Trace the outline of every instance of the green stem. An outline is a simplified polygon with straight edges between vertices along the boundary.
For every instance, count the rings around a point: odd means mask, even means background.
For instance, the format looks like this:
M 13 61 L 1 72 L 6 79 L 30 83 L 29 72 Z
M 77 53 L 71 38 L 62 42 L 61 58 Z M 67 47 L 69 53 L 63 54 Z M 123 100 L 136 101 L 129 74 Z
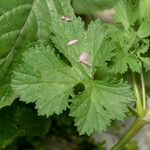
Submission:
M 111 149 L 112 150 L 121 150 L 121 148 L 126 146 L 126 144 L 130 142 L 130 141 L 141 128 L 143 128 L 143 127 L 146 123 L 147 122 L 141 119 L 143 118 L 140 118 L 136 119 L 132 125 L 128 130 L 121 138 Z
M 133 83 L 135 95 L 137 100 L 136 99 L 137 110 L 141 116 L 143 113 L 143 108 L 141 99 L 140 94 L 138 87 L 138 86 L 135 74 L 132 72 L 130 73 L 132 73 Z
M 146 108 L 146 100 L 145 87 L 145 83 L 144 79 L 143 72 L 141 72 L 141 79 L 142 89 L 142 93 L 143 107 L 144 111 Z
M 133 112 L 133 116 L 134 114 L 137 118 L 141 116 L 140 115 L 134 108 L 129 105 L 128 104 L 128 109 L 129 109 L 132 114 Z

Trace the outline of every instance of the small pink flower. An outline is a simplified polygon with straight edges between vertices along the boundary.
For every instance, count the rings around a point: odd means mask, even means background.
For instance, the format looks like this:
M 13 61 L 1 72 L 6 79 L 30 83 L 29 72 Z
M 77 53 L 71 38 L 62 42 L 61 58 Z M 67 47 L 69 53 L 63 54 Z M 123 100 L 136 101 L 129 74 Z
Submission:
M 80 63 L 82 63 L 90 67 L 91 67 L 93 66 L 89 64 L 88 61 L 89 56 L 88 53 L 84 52 L 82 54 L 81 52 L 79 59 Z
M 79 41 L 76 39 L 72 39 L 74 40 L 70 40 L 67 45 L 67 46 L 71 46 L 77 43 Z
M 68 22 L 72 20 L 67 16 L 62 16 L 61 19 Z

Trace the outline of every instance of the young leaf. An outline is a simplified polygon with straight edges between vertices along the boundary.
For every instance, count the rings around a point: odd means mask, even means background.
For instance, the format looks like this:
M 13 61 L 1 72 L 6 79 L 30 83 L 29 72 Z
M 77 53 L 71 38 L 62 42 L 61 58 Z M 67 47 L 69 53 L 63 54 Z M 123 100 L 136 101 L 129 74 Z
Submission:
M 83 76 L 79 70 L 73 67 L 67 66 L 58 59 L 50 47 L 45 48 L 44 46 L 35 46 L 37 47 L 31 49 L 24 54 L 24 60 L 23 58 L 24 63 L 19 68 L 15 70 L 14 75 L 13 82 L 12 86 L 14 90 L 16 90 L 18 95 L 21 95 L 21 100 L 26 102 L 27 103 L 32 102 L 36 102 L 36 108 L 38 109 L 38 113 L 44 115 L 50 116 L 54 113 L 59 114 L 64 110 L 65 110 L 68 104 L 68 100 L 69 96 L 72 92 L 72 89 L 75 85 L 83 80 Z
M 146 71 L 150 70 L 150 58 L 148 57 L 140 57 L 141 61 L 142 60 L 144 67 Z
M 71 17 L 72 22 L 65 22 L 61 20 L 58 18 L 54 19 L 52 23 L 51 29 L 54 35 L 52 38 L 55 45 L 60 52 L 63 53 L 72 64 L 74 66 L 81 69 L 81 70 L 84 74 L 88 74 L 90 76 L 92 75 L 94 67 L 99 66 L 107 61 L 109 61 L 113 55 L 113 46 L 106 38 L 106 31 L 102 24 L 99 20 L 90 23 L 87 33 L 84 29 L 84 25 L 80 18 Z M 88 62 L 92 67 L 90 68 L 83 64 L 81 65 L 79 62 L 79 58 L 80 56 L 83 52 L 88 54 L 89 57 Z M 68 42 L 72 40 L 73 39 L 79 40 L 75 44 L 68 46 Z
M 138 1 L 133 3 L 131 0 L 119 0 L 117 4 L 116 3 L 115 8 L 116 12 L 115 21 L 123 24 L 125 29 L 128 30 L 132 24 L 133 26 L 135 22 L 138 18 L 139 14 L 138 8 L 137 10 L 138 6 Z
M 126 72 L 128 70 L 128 66 L 133 72 L 140 72 L 142 67 L 140 59 L 134 54 L 130 54 L 127 52 L 122 51 L 124 50 L 120 50 L 119 53 L 116 53 L 117 56 L 114 57 L 112 61 L 112 65 L 111 68 L 112 72 L 117 73 L 118 73 L 118 72 L 122 74 Z
M 112 60 L 112 64 L 110 65 L 110 69 L 115 73 L 120 73 L 122 74 L 126 72 L 129 68 L 134 72 L 140 72 L 142 67 L 141 62 L 138 56 L 137 48 L 138 44 L 137 45 L 138 39 L 134 32 L 128 31 L 128 32 L 113 25 L 109 25 L 108 27 L 110 35 L 112 39 L 112 42 L 114 42 L 114 46 L 115 46 L 114 50 L 115 54 Z
M 140 53 L 144 54 L 147 50 L 149 46 L 149 42 L 145 43 L 145 39 L 142 39 L 149 36 L 148 20 L 147 22 L 146 20 L 140 25 L 139 29 L 135 29 L 138 27 L 135 23 L 140 19 L 139 16 L 139 1 L 134 2 L 126 0 L 120 0 L 117 4 L 115 8 L 117 13 L 115 17 L 115 19 L 116 25 L 108 25 L 108 28 L 110 32 L 111 37 L 114 42 L 115 47 L 116 47 L 114 51 L 116 55 L 113 57 L 112 62 L 110 66 L 110 69 L 115 73 L 124 73 L 130 68 L 133 72 L 137 72 L 140 73 L 142 68 L 142 62 L 147 71 L 148 65 L 148 60 L 143 61 L 140 57 Z M 116 23 L 122 23 L 123 27 L 119 24 Z M 126 9 L 123 12 L 122 9 Z
M 145 68 L 145 72 L 146 71 L 150 70 L 150 58 L 148 57 L 141 56 L 141 54 L 144 54 L 148 52 L 149 46 L 149 40 L 144 40 L 143 46 L 142 44 L 140 48 L 139 48 L 137 52 L 138 52 L 139 59 L 140 59 L 143 64 L 143 67 Z

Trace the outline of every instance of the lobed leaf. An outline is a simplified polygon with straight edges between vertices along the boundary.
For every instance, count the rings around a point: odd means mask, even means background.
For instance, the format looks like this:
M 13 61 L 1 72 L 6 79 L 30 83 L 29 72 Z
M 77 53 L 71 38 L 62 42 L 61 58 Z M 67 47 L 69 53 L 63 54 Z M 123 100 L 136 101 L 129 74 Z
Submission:
M 138 19 L 139 15 L 139 11 L 138 6 L 139 5 L 138 1 L 134 2 L 133 2 L 130 0 L 119 0 L 115 6 L 116 13 L 115 20 L 117 22 L 122 23 L 125 29 L 127 30 L 131 27 L 130 26 L 134 25 L 134 24 Z
M 84 30 L 84 25 L 80 18 L 78 18 L 72 17 L 70 22 L 66 22 L 58 18 L 54 19 L 52 23 L 52 27 L 51 29 L 54 35 L 52 39 L 57 49 L 66 56 L 67 59 L 71 62 L 74 67 L 80 68 L 82 72 L 86 75 L 92 76 L 94 72 L 93 73 L 94 67 L 102 66 L 100 65 L 107 63 L 105 62 L 110 60 L 113 55 L 113 47 L 109 41 L 106 38 L 107 33 L 104 27 L 100 21 L 98 20 L 94 22 L 91 22 L 87 31 Z M 92 66 L 91 68 L 86 66 L 85 64 L 81 64 L 79 58 L 82 53 L 87 53 L 89 57 L 88 59 L 88 63 Z M 75 39 L 79 40 L 75 44 L 71 45 L 66 44 L 70 41 Z
M 21 100 L 27 102 L 25 103 L 36 102 L 36 108 L 38 109 L 38 113 L 44 115 L 50 116 L 54 113 L 59 114 L 64 110 L 65 110 L 68 104 L 68 100 L 69 96 L 72 92 L 72 89 L 75 85 L 83 80 L 83 76 L 80 71 L 76 68 L 72 67 L 66 65 L 62 62 L 56 56 L 50 47 L 45 48 L 44 46 L 35 46 L 37 47 L 31 49 L 24 54 L 24 60 L 23 58 L 24 63 L 19 68 L 15 70 L 14 74 L 14 78 L 12 80 L 12 86 L 15 91 L 17 91 L 17 95 L 21 95 Z
M 95 81 L 90 83 L 86 83 L 86 87 L 84 92 L 77 96 L 72 99 L 71 112 L 71 116 L 75 117 L 75 124 L 78 128 L 80 134 L 84 134 L 86 133 L 89 135 L 95 131 L 97 132 L 101 132 L 105 130 L 108 125 L 110 125 L 111 119 L 115 119 L 122 120 L 125 116 L 125 112 L 128 112 L 127 105 L 125 105 L 129 103 L 134 100 L 130 90 L 130 86 L 124 83 L 117 83 L 110 81 L 106 80 L 102 80 L 100 81 Z
M 60 14 L 55 12 L 55 7 L 51 7 L 54 12 L 56 17 L 54 17 L 50 28 L 52 32 L 51 35 L 52 40 L 59 52 L 57 52 L 68 60 L 72 64 L 69 66 L 56 54 L 51 46 L 46 47 L 42 45 L 39 45 L 26 51 L 23 55 L 23 63 L 14 71 L 14 75 L 12 81 L 12 86 L 23 102 L 24 100 L 26 103 L 35 102 L 39 114 L 50 116 L 54 113 L 59 114 L 67 108 L 68 104 L 69 95 L 74 96 L 71 100 L 71 116 L 75 117 L 75 122 L 81 135 L 85 133 L 90 134 L 95 131 L 100 132 L 104 130 L 111 122 L 114 119 L 122 120 L 125 116 L 125 114 L 128 110 L 126 105 L 135 100 L 133 96 L 129 85 L 123 82 L 112 81 L 112 74 L 108 72 L 107 64 L 110 63 L 111 59 L 114 55 L 114 51 L 116 48 L 117 43 L 116 38 L 114 41 L 109 39 L 106 29 L 100 21 L 91 22 L 87 31 L 84 28 L 84 24 L 79 17 L 78 19 L 73 15 L 66 15 L 69 17 L 69 21 L 64 20 Z M 125 65 L 129 65 L 133 69 L 138 70 L 138 59 L 134 53 L 132 55 L 128 52 L 124 51 L 123 46 L 126 45 L 122 42 L 120 43 L 124 44 L 119 47 L 119 54 L 126 54 L 126 60 Z M 73 91 L 74 87 L 80 83 L 86 88 L 83 92 L 78 94 Z M 128 36 L 132 40 L 132 34 L 124 35 L 124 32 L 122 38 Z M 57 0 L 58 1 L 53 2 L 53 6 L 61 2 Z M 133 39 L 131 43 L 135 44 L 136 43 Z M 126 49 L 130 47 L 127 45 Z M 132 63 L 130 65 L 130 58 Z
M 147 51 L 149 47 L 149 41 L 145 39 L 149 36 L 149 29 L 148 24 L 149 26 L 149 21 L 145 19 L 142 23 L 140 19 L 139 8 L 139 1 L 134 2 L 126 0 L 120 0 L 116 5 L 115 10 L 116 8 L 116 15 L 114 20 L 116 24 L 114 25 L 108 25 L 109 32 L 113 42 L 114 42 L 115 48 L 114 50 L 115 54 L 110 65 L 110 69 L 115 73 L 120 73 L 122 74 L 126 72 L 127 72 L 129 68 L 131 71 L 140 73 L 142 69 L 142 65 L 148 71 L 149 65 L 148 61 L 149 62 L 148 58 L 141 58 L 140 53 L 145 54 Z

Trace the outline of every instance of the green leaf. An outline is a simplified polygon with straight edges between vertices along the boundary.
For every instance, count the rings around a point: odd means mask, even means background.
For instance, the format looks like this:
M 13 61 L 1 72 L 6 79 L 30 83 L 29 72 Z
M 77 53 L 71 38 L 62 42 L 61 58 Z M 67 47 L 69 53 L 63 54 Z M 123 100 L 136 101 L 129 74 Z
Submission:
M 60 15 L 64 15 L 64 13 L 73 13 L 73 12 L 69 4 L 71 2 L 68 0 L 61 0 L 63 1 L 57 0 L 12 0 L 14 1 L 6 0 L 1 0 L 0 3 L 0 61 L 0 108 L 11 104 L 16 97 L 16 96 L 13 90 L 11 89 L 10 84 L 10 79 L 12 75 L 13 70 L 16 68 L 21 61 L 22 57 L 22 52 L 27 50 L 29 46 L 34 45 L 36 44 L 34 43 L 40 42 L 46 45 L 51 43 L 49 26 L 53 17 L 55 13 L 63 13 Z
M 145 68 L 145 72 L 146 71 L 150 70 L 150 58 L 149 57 L 145 57 L 143 56 L 148 56 L 150 55 L 145 55 L 143 54 L 147 54 L 149 47 L 149 40 L 144 40 L 144 42 L 141 46 L 137 51 L 138 56 L 142 63 L 143 63 L 143 67 Z
M 126 71 L 130 68 L 133 72 L 140 72 L 142 67 L 141 62 L 137 55 L 136 54 L 132 54 L 124 50 L 117 46 L 116 49 L 116 56 L 112 59 L 112 63 L 110 67 L 112 71 L 112 72 L 116 73 L 120 73 L 122 74 L 126 72 L 128 72 Z
M 104 27 L 100 21 L 99 20 L 90 23 L 87 33 L 84 29 L 84 25 L 80 18 L 78 18 L 72 17 L 70 22 L 65 22 L 58 18 L 54 19 L 52 23 L 52 27 L 51 29 L 54 35 L 52 38 L 55 45 L 57 49 L 66 56 L 67 59 L 71 62 L 74 67 L 80 68 L 83 73 L 92 76 L 94 67 L 99 66 L 107 61 L 109 61 L 113 55 L 113 47 L 111 43 L 106 38 L 106 31 Z M 79 59 L 80 55 L 84 52 L 86 52 L 89 56 L 88 62 L 92 67 L 90 68 L 83 64 L 79 63 Z M 73 39 L 77 39 L 79 41 L 75 44 L 67 47 L 67 43 Z
M 78 69 L 66 65 L 62 62 L 56 56 L 50 47 L 45 48 L 44 46 L 38 46 L 35 48 L 33 48 L 28 51 L 24 54 L 24 60 L 23 58 L 24 63 L 19 68 L 15 70 L 14 75 L 13 81 L 12 85 L 14 90 L 16 90 L 18 95 L 21 95 L 21 100 L 27 102 L 25 103 L 36 102 L 36 108 L 38 109 L 38 113 L 44 115 L 50 116 L 54 113 L 59 114 L 64 110 L 65 110 L 68 104 L 68 98 L 69 96 L 72 92 L 72 88 L 83 79 L 83 77 L 81 73 Z
M 72 0 L 46 0 L 46 1 L 48 5 L 48 7 L 51 13 L 50 15 L 52 19 L 58 15 L 64 16 L 62 15 L 66 16 L 70 16 L 74 14 L 74 12 L 70 4 L 70 1 Z
M 105 130 L 108 125 L 110 125 L 111 119 L 115 119 L 122 120 L 125 116 L 125 112 L 129 111 L 128 110 L 126 104 L 130 103 L 133 99 L 130 89 L 130 88 L 131 87 L 124 83 L 117 83 L 110 81 L 103 80 L 101 81 L 96 81 L 89 83 L 86 84 L 86 86 L 85 91 L 78 96 L 77 96 L 72 99 L 71 112 L 71 116 L 75 117 L 75 124 L 78 128 L 80 134 L 84 134 L 86 133 L 89 135 L 95 131 L 97 132 L 101 132 Z
M 108 30 L 110 37 L 111 35 L 112 40 L 118 43 L 120 43 L 118 44 L 122 47 L 124 47 L 126 41 L 125 40 L 125 33 L 127 33 L 123 30 L 122 30 L 116 26 L 112 25 L 108 24 L 110 25 L 107 25 Z
M 150 11 L 149 7 L 150 5 L 150 1 L 148 0 L 140 0 L 140 14 L 142 18 L 145 18 L 150 20 Z
M 89 0 L 73 0 L 72 3 L 73 7 L 75 11 L 75 13 L 80 14 L 93 14 L 99 10 L 103 10 L 102 9 L 111 7 L 115 4 L 116 0 L 91 0 L 93 1 Z
M 103 131 L 110 123 L 112 119 L 123 119 L 128 110 L 126 105 L 133 100 L 132 93 L 129 86 L 125 83 L 113 82 L 109 80 L 104 80 L 105 78 L 112 79 L 112 74 L 109 74 L 106 62 L 112 60 L 114 45 L 107 37 L 107 33 L 101 22 L 99 20 L 95 22 L 91 22 L 87 31 L 84 30 L 84 25 L 80 18 L 76 18 L 75 16 L 71 16 L 69 22 L 62 20 L 58 15 L 57 17 L 53 19 L 51 29 L 53 34 L 52 39 L 60 55 L 64 55 L 71 64 L 70 66 L 66 64 L 56 55 L 51 47 L 37 46 L 24 53 L 24 57 L 23 62 L 18 69 L 15 70 L 13 79 L 12 80 L 12 87 L 21 98 L 21 100 L 27 103 L 31 102 L 35 102 L 39 114 L 50 116 L 54 113 L 59 114 L 68 107 L 69 94 L 73 97 L 72 101 L 73 103 L 71 107 L 71 115 L 77 118 L 75 121 L 81 134 L 87 133 L 89 134 L 95 131 Z M 77 95 L 77 93 L 73 93 L 74 86 L 81 84 L 87 88 L 81 95 Z M 83 52 L 87 52 L 88 56 L 87 62 L 90 66 L 80 62 L 80 57 Z M 95 116 L 98 111 L 99 106 L 101 113 L 97 115 L 104 117 L 104 122 L 100 123 L 99 122 Z M 101 68 L 102 73 L 99 77 L 95 77 L 100 81 L 94 81 L 97 68 Z M 77 39 L 76 43 L 72 45 L 68 45 L 69 41 Z M 89 106 L 92 110 L 89 111 L 85 108 Z M 92 125 L 88 125 L 88 123 L 92 122 L 96 122 Z M 87 105 L 81 104 L 85 101 Z M 96 103 L 96 109 L 93 109 Z M 75 109 L 79 109 L 79 111 L 75 111 Z M 79 121 L 77 121 L 81 119 L 81 125 Z M 83 130 L 80 129 L 84 126 Z M 104 77 L 105 73 L 107 77 Z
M 139 48 L 137 51 L 138 46 L 137 41 L 137 37 L 134 32 L 128 32 L 122 29 L 120 29 L 115 26 L 110 25 L 108 26 L 109 32 L 111 37 L 113 42 L 114 42 L 114 50 L 115 54 L 112 60 L 112 62 L 110 66 L 111 71 L 115 73 L 122 73 L 120 74 L 126 73 L 129 68 L 134 72 L 140 72 L 142 67 L 141 62 L 141 61 L 139 58 Z
M 149 26 L 150 24 L 150 20 L 145 20 L 140 26 L 137 32 L 138 36 L 141 38 L 145 38 L 149 36 L 150 36 L 150 30 Z
M 136 72 L 140 73 L 142 68 L 142 62 L 147 71 L 149 67 L 149 60 L 146 58 L 145 60 L 142 56 L 142 60 L 140 54 L 145 54 L 147 51 L 149 47 L 149 41 L 144 39 L 150 35 L 149 26 L 149 20 L 145 19 L 143 23 L 142 22 L 140 26 L 140 22 L 139 5 L 139 1 L 120 0 L 116 5 L 115 10 L 116 8 L 116 13 L 115 20 L 116 24 L 114 25 L 108 25 L 109 32 L 113 42 L 115 43 L 115 49 L 114 51 L 116 55 L 113 57 L 112 62 L 110 66 L 110 69 L 115 73 L 124 73 L 129 69 L 130 69 L 134 72 Z M 119 24 L 117 23 L 122 23 L 123 27 Z
M 150 57 L 140 57 L 141 61 L 142 60 L 144 67 L 146 71 L 150 70 Z
M 141 54 L 145 54 L 148 50 L 150 45 L 149 44 L 149 40 L 142 40 L 144 41 L 142 45 L 141 44 L 140 48 L 137 49 L 137 53 L 139 57 Z
M 46 1 L 34 0 L 13 0 L 13 2 L 8 0 L 1 0 L 0 3 L 0 37 L 0 57 L 3 61 L 0 66 L 0 108 L 11 104 L 16 96 L 13 90 L 11 89 L 10 84 L 10 80 L 12 73 L 13 69 L 17 66 L 21 59 L 21 53 L 26 50 L 27 47 L 38 40 L 46 44 L 49 40 L 50 42 L 48 31 L 49 33 L 49 13 Z
M 11 106 L 4 108 L 1 110 L 0 111 L 0 148 L 4 148 L 15 140 L 16 137 L 25 136 L 43 136 L 48 132 L 49 128 L 49 120 L 44 117 L 38 117 L 36 113 L 31 110 L 30 108 L 26 107 L 23 105 L 16 105 L 16 103 Z
M 96 70 L 93 78 L 96 80 L 102 80 L 107 78 L 107 77 L 111 78 L 110 77 L 113 79 L 116 78 L 116 74 L 112 73 L 112 72 L 108 66 L 106 64 L 105 66 L 103 65 L 101 66 L 96 68 Z
M 138 6 L 138 1 L 133 4 L 134 3 L 130 0 L 119 0 L 117 4 L 115 6 L 116 13 L 115 20 L 117 22 L 119 22 L 123 24 L 125 29 L 129 29 L 129 28 L 132 24 L 133 26 L 135 22 L 138 18 L 139 14 L 138 8 L 137 10 Z
M 88 28 L 88 29 L 86 37 L 86 42 L 87 48 L 91 57 L 92 57 L 92 61 L 90 62 L 93 66 L 94 67 L 98 67 L 103 64 L 104 65 L 106 61 L 110 61 L 112 57 L 113 55 L 114 57 L 113 49 L 114 51 L 114 45 L 110 41 L 105 39 L 106 37 L 107 32 L 105 28 L 103 26 L 99 20 L 98 20 L 94 22 L 91 22 Z

